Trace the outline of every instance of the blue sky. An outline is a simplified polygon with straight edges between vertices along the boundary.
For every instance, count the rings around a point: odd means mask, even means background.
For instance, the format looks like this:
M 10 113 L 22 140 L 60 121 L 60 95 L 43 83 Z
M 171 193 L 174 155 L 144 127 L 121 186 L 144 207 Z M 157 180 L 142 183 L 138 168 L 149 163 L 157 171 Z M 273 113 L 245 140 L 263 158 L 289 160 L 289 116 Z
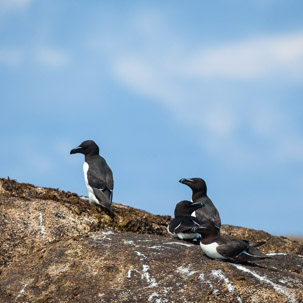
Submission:
M 223 223 L 261 229 L 277 235 L 303 234 L 303 118 L 303 1 L 260 0 L 246 1 L 75 1 L 0 0 L 0 122 L 2 147 L 0 151 L 0 175 L 40 186 L 54 187 L 86 195 L 82 171 L 83 155 L 69 155 L 69 151 L 87 139 L 94 139 L 113 171 L 115 180 L 114 201 L 143 209 L 156 214 L 172 214 L 176 203 L 191 197 L 189 188 L 177 182 L 182 177 L 203 177 L 208 185 L 208 193 L 220 212 Z

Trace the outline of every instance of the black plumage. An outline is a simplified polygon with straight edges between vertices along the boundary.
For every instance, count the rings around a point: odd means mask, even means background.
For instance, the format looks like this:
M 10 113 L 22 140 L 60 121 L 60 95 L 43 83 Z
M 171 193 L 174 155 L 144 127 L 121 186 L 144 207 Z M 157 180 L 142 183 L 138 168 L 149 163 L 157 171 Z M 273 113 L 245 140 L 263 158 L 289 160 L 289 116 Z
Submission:
M 206 206 L 197 210 L 196 209 L 195 214 L 197 218 L 201 223 L 209 221 L 209 220 L 214 222 L 215 226 L 219 228 L 221 227 L 221 221 L 219 213 L 217 209 L 211 200 L 207 195 L 207 188 L 206 184 L 204 180 L 200 178 L 191 178 L 189 179 L 183 178 L 179 180 L 179 182 L 190 187 L 192 191 L 192 201 L 194 202 L 198 202 L 202 203 Z
M 204 204 L 199 202 L 195 203 L 188 201 L 184 200 L 184 201 L 179 202 L 176 206 L 174 213 L 175 217 L 168 226 L 168 232 L 175 237 L 180 239 L 187 240 L 195 239 L 199 237 L 198 230 L 201 225 L 198 219 L 192 216 L 191 217 L 192 212 L 200 208 L 204 207 Z
M 114 183 L 113 176 L 112 172 L 110 168 L 107 164 L 104 158 L 99 155 L 99 147 L 94 141 L 90 140 L 86 140 L 77 147 L 71 150 L 69 154 L 81 153 L 85 155 L 85 161 L 83 165 L 84 176 L 86 185 L 88 191 L 89 201 L 103 206 L 111 211 L 112 209 L 112 203 Z
M 226 259 L 238 262 L 242 262 L 253 261 L 270 257 L 262 253 L 256 248 L 264 244 L 266 242 L 251 242 L 244 240 L 220 235 L 219 229 L 215 227 L 214 223 L 209 221 L 208 223 L 203 225 L 203 228 L 199 228 L 198 232 L 201 236 L 200 241 L 200 245 L 205 254 L 211 258 L 216 259 Z

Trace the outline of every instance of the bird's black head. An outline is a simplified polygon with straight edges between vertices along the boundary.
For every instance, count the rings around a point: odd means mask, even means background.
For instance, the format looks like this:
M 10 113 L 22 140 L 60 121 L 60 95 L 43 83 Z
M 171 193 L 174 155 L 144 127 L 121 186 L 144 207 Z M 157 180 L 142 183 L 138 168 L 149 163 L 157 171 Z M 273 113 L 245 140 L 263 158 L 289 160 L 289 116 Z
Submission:
M 92 140 L 87 140 L 83 142 L 79 145 L 79 146 L 75 148 L 70 151 L 70 154 L 81 153 L 85 155 L 85 156 L 89 156 L 98 155 L 99 153 L 99 148 L 97 144 Z
M 197 234 L 198 232 L 201 236 L 203 240 L 204 239 L 208 237 L 218 237 L 216 236 L 220 235 L 220 227 L 216 226 L 214 222 L 214 221 L 208 219 L 204 221 L 200 221 L 201 225 L 197 230 Z
M 189 216 L 196 210 L 205 206 L 204 204 L 199 202 L 195 203 L 191 202 L 192 201 L 183 200 L 176 205 L 174 213 L 175 217 L 180 216 Z
M 199 178 L 183 178 L 179 180 L 179 182 L 188 186 L 192 189 L 193 193 L 198 193 L 198 192 L 202 194 L 202 195 L 206 195 L 207 191 L 207 187 L 205 182 L 203 179 Z

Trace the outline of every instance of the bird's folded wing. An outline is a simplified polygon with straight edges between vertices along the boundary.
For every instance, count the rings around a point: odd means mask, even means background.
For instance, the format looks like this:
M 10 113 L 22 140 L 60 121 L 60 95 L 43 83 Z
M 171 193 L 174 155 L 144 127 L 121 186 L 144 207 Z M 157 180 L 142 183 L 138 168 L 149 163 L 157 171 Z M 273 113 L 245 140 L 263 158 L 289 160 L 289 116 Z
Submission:
M 236 257 L 245 251 L 249 246 L 247 243 L 239 239 L 226 239 L 225 243 L 218 246 L 217 249 L 218 253 L 227 258 L 234 258 Z
M 103 192 L 102 190 L 95 188 L 93 188 L 94 193 L 96 197 L 100 203 L 100 205 L 101 205 L 107 209 L 111 212 L 112 212 L 112 204 L 110 200 L 108 198 Z
M 94 188 L 102 189 L 107 187 L 105 176 L 103 172 L 101 172 L 97 169 L 96 169 L 97 167 L 91 165 L 91 166 L 88 171 L 88 182 L 91 187 Z
M 200 224 L 199 224 L 193 220 L 187 219 L 188 218 L 181 220 L 180 224 L 174 229 L 175 234 L 176 233 L 189 232 L 196 232 L 196 229 L 200 227 Z
M 99 164 L 95 164 L 97 165 L 91 165 L 88 174 L 89 179 L 88 180 L 89 185 L 93 188 L 100 189 L 102 189 L 104 193 L 111 202 L 112 200 L 113 182 L 113 178 L 112 173 L 109 167 L 107 166 L 103 166 L 103 171 Z

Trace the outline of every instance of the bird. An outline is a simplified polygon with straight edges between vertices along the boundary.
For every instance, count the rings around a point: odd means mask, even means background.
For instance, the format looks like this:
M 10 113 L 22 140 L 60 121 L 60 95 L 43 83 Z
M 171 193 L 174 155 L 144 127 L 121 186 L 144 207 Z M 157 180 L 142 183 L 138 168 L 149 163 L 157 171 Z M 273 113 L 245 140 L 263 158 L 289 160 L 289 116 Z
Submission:
M 220 235 L 219 228 L 214 225 L 214 222 L 210 221 L 204 224 L 198 229 L 198 233 L 201 235 L 200 240 L 200 246 L 204 253 L 209 257 L 213 259 L 222 260 L 228 260 L 240 263 L 243 262 L 254 261 L 267 258 L 271 258 L 255 248 L 265 244 L 265 241 L 259 242 L 251 242 L 244 240 Z
M 202 226 L 201 225 L 198 219 L 192 216 L 191 217 L 192 212 L 205 206 L 200 202 L 194 203 L 190 201 L 184 200 L 176 204 L 174 214 L 175 218 L 171 221 L 167 228 L 168 232 L 176 238 L 183 240 L 195 240 L 201 236 L 197 233 L 198 228 Z
M 207 221 L 210 220 L 214 222 L 216 227 L 220 229 L 221 225 L 221 222 L 220 215 L 217 209 L 211 200 L 207 195 L 207 188 L 206 183 L 203 179 L 199 178 L 193 178 L 185 179 L 187 178 L 183 178 L 179 180 L 179 182 L 188 186 L 192 189 L 192 201 L 195 202 L 200 202 L 205 204 L 205 207 L 196 210 L 194 216 L 196 216 L 198 220 L 202 223 Z
M 112 170 L 110 168 L 104 158 L 99 155 L 99 148 L 97 144 L 92 140 L 86 140 L 77 147 L 71 150 L 70 153 L 71 154 L 81 153 L 85 155 L 85 161 L 83 165 L 83 169 L 85 182 L 87 188 L 89 200 L 90 203 L 94 203 L 100 205 L 104 207 L 112 213 L 112 205 L 113 191 L 114 183 Z

